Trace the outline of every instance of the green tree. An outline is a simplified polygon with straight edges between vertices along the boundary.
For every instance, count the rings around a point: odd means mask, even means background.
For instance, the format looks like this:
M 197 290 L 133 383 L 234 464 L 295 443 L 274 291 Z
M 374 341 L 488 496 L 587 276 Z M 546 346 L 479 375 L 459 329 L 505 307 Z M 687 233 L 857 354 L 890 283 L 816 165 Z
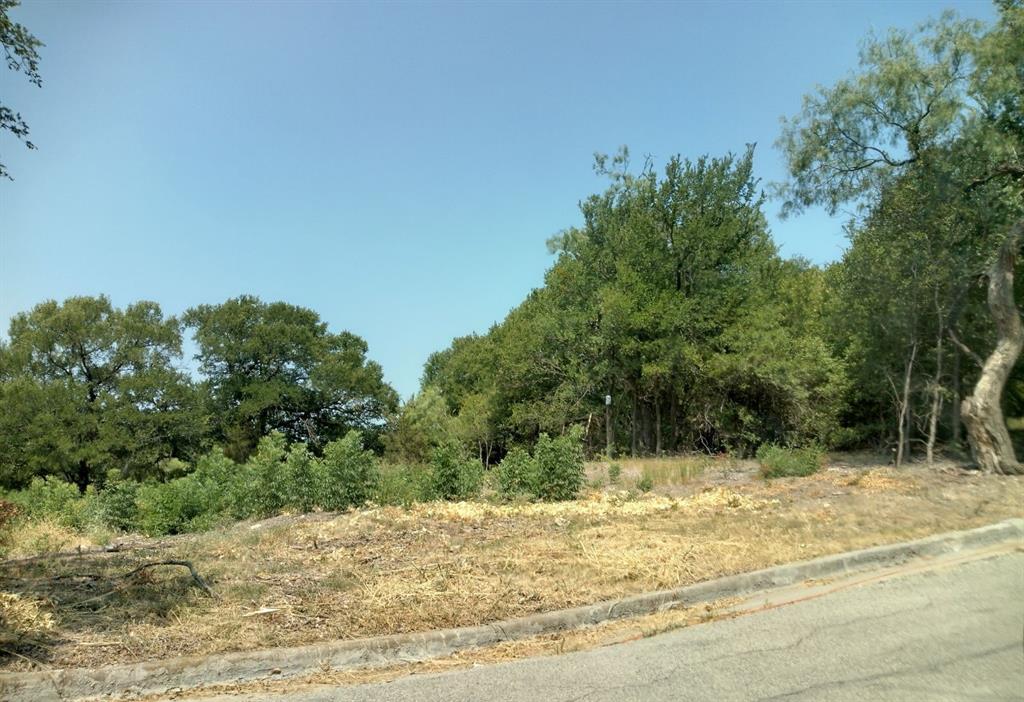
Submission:
M 834 213 L 844 202 L 855 201 L 878 212 L 885 199 L 913 182 L 926 183 L 925 200 L 914 207 L 915 212 L 954 207 L 956 215 L 935 228 L 946 237 L 941 248 L 957 255 L 955 270 L 963 272 L 950 298 L 939 305 L 957 311 L 956 299 L 979 278 L 987 279 L 989 317 L 997 335 L 993 350 L 982 362 L 974 389 L 961 405 L 975 462 L 987 472 L 1021 473 L 1001 410 L 1001 393 L 1024 345 L 1024 326 L 1013 296 L 1015 261 L 1024 238 L 1024 161 L 1024 118 L 1020 115 L 1024 88 L 1024 8 L 1018 0 L 1003 0 L 998 24 L 985 32 L 978 22 L 959 20 L 949 13 L 913 33 L 894 29 L 883 37 L 869 36 L 862 48 L 858 72 L 805 98 L 802 113 L 785 124 L 779 145 L 787 156 L 790 178 L 781 191 L 788 197 L 784 210 L 791 213 L 819 203 Z M 951 342 L 958 344 L 954 318 L 946 327 Z M 905 236 L 898 226 L 891 226 L 893 242 Z M 902 346 L 915 350 L 915 339 L 907 337 Z
M 83 490 L 113 467 L 136 480 L 154 474 L 160 462 L 172 458 L 190 459 L 201 446 L 206 426 L 199 396 L 185 375 L 173 367 L 181 352 L 180 322 L 164 317 L 157 303 L 137 302 L 122 310 L 113 307 L 107 297 L 75 297 L 59 303 L 50 300 L 12 318 L 8 344 L 0 349 L 0 482 L 8 486 L 22 485 L 33 475 L 59 474 Z
M 398 462 L 424 463 L 429 462 L 435 448 L 456 440 L 456 429 L 454 419 L 443 396 L 435 387 L 428 386 L 405 402 L 390 423 L 388 433 L 384 438 L 384 442 L 388 458 Z
M 32 84 L 41 87 L 42 81 L 39 71 L 39 58 L 38 49 L 44 45 L 22 25 L 12 20 L 9 15 L 10 11 L 20 5 L 20 0 L 0 0 L 0 44 L 3 48 L 8 69 L 25 75 Z M 29 127 L 20 114 L 0 102 L 0 131 L 7 131 L 20 140 L 31 150 L 37 147 L 28 139 Z M 0 178 L 13 179 L 2 162 L 0 162 Z
M 241 296 L 217 305 L 202 305 L 186 311 L 184 323 L 195 331 L 200 369 L 208 384 L 214 415 L 217 419 L 216 436 L 235 460 L 244 460 L 253 450 L 261 437 L 278 430 L 292 441 L 302 441 L 315 451 L 354 428 L 372 435 L 382 430 L 386 416 L 397 406 L 397 394 L 383 379 L 382 367 L 366 358 L 367 342 L 350 332 L 330 333 L 315 311 L 281 302 L 265 303 L 252 296 Z

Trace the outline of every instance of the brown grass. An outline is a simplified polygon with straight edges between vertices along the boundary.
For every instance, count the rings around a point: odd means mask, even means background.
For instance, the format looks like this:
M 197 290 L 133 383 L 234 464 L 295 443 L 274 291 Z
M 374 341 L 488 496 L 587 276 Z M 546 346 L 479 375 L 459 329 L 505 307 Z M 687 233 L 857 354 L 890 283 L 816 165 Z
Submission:
M 44 603 L 57 622 L 47 643 L 17 650 L 47 667 L 87 666 L 176 655 L 208 653 L 471 625 L 684 584 L 786 562 L 989 523 L 1023 513 L 1024 479 L 962 473 L 879 469 L 826 470 L 808 478 L 765 482 L 748 477 L 723 484 L 715 470 L 687 485 L 688 494 L 652 494 L 639 497 L 620 491 L 594 493 L 577 502 L 556 504 L 427 503 L 408 508 L 378 507 L 345 514 L 287 518 L 157 542 L 140 541 L 131 551 L 6 565 L 0 572 L 0 589 Z M 219 596 L 206 598 L 180 568 L 151 569 L 125 581 L 116 578 L 145 560 L 191 559 Z M 7 670 L 27 667 L 23 658 L 1 659 Z
M 611 482 L 609 470 L 614 463 L 622 470 L 618 486 L 625 488 L 634 487 L 641 478 L 648 477 L 655 487 L 663 487 L 687 485 L 707 474 L 728 475 L 734 472 L 748 470 L 756 464 L 752 461 L 744 461 L 725 455 L 688 454 L 675 456 L 624 458 L 614 459 L 610 461 L 595 461 L 586 463 L 586 473 L 590 481 L 595 484 L 617 486 Z

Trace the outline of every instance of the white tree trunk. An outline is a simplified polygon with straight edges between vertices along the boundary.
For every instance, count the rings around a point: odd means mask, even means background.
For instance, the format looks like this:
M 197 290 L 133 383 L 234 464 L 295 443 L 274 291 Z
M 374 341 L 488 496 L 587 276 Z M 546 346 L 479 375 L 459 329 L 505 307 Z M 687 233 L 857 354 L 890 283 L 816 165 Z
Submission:
M 1001 400 L 1005 384 L 1024 347 L 1024 325 L 1014 299 L 1014 272 L 1018 242 L 1024 237 L 1024 220 L 1016 223 L 1000 249 L 989 273 L 988 290 L 988 306 L 996 326 L 997 340 L 995 348 L 985 361 L 980 375 L 971 395 L 963 400 L 961 414 L 967 432 L 973 458 L 981 470 L 992 473 L 1009 474 L 1022 474 L 1024 469 L 1017 460 L 1002 411 Z

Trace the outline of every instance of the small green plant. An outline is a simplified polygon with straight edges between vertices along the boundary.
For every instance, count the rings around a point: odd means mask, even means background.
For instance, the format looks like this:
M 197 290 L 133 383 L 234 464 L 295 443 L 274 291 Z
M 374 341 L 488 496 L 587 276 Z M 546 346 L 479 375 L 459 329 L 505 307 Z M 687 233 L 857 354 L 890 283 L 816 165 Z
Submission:
M 617 485 L 621 478 L 622 469 L 620 464 L 614 462 L 609 465 L 608 472 L 608 479 L 610 484 Z
M 534 451 L 537 472 L 536 493 L 540 499 L 548 501 L 558 501 L 575 499 L 584 483 L 584 462 L 582 442 L 583 429 L 575 425 L 564 435 L 554 438 L 542 433 L 539 438 Z
M 537 480 L 537 463 L 524 448 L 514 447 L 509 451 L 496 469 L 498 480 L 498 490 L 502 497 L 509 499 L 524 495 L 531 495 L 535 493 Z
M 323 485 L 320 500 L 322 508 L 330 510 L 342 510 L 352 506 L 361 505 L 371 498 L 380 481 L 380 477 L 376 459 L 372 452 L 363 449 L 361 433 L 351 430 L 342 439 L 331 442 L 325 447 L 323 459 Z
M 767 479 L 783 477 L 802 477 L 810 475 L 819 470 L 824 458 L 824 452 L 816 446 L 810 446 L 802 448 L 787 448 L 772 444 L 763 444 L 758 450 L 756 455 L 761 465 L 760 472 L 762 476 Z
M 654 481 L 651 475 L 646 473 L 637 480 L 636 486 L 639 491 L 644 493 L 649 492 L 654 488 Z
M 234 482 L 232 492 L 229 499 L 232 516 L 236 518 L 264 518 L 277 513 L 284 507 L 287 495 L 283 474 L 283 465 L 287 455 L 286 439 L 282 434 L 274 432 L 260 440 L 256 451 L 243 466 L 240 466 L 238 480 Z
M 9 499 L 17 505 L 22 516 L 31 519 L 49 519 L 65 527 L 78 528 L 82 526 L 83 509 L 82 496 L 76 485 L 51 477 L 34 477 L 27 488 L 10 495 Z
M 96 498 L 97 509 L 96 514 L 98 521 L 105 526 L 125 532 L 131 531 L 136 527 L 137 519 L 137 508 L 136 501 L 139 484 L 132 480 L 124 479 L 119 470 L 113 469 L 108 472 L 102 489 L 98 491 Z
M 309 513 L 316 507 L 323 482 L 321 474 L 321 463 L 311 455 L 304 446 L 296 444 L 289 448 L 283 469 L 283 480 L 288 507 L 300 513 Z
M 382 505 L 389 505 L 408 506 L 416 502 L 427 501 L 435 499 L 432 471 L 428 466 L 404 464 L 383 464 L 380 468 L 377 484 L 371 495 L 373 501 Z
M 431 465 L 433 473 L 433 485 L 435 494 L 441 499 L 450 500 L 460 500 L 468 498 L 476 494 L 483 478 L 483 467 L 479 461 L 467 456 L 460 445 L 454 441 L 447 441 L 433 450 Z

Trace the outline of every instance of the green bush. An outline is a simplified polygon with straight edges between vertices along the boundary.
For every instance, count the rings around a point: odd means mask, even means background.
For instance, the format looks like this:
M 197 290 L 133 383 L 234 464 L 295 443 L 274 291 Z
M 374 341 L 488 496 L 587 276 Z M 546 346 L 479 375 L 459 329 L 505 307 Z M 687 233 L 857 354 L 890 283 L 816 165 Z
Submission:
M 654 486 L 654 481 L 652 476 L 645 472 L 638 480 L 636 484 L 637 489 L 641 492 L 650 492 Z
M 234 482 L 230 497 L 230 511 L 232 516 L 240 519 L 253 517 L 258 518 L 269 517 L 281 511 L 284 507 L 288 498 L 284 469 L 284 462 L 288 454 L 285 436 L 276 431 L 260 440 L 256 451 L 243 466 L 238 467 L 238 478 Z
M 169 483 L 146 483 L 139 487 L 137 497 L 137 522 L 141 531 L 148 536 L 157 536 L 184 532 L 187 520 L 183 517 L 185 510 L 185 494 L 173 481 Z
M 311 513 L 317 505 L 324 482 L 321 463 L 302 445 L 296 444 L 290 447 L 284 462 L 282 480 L 286 505 L 300 513 Z
M 30 519 L 48 518 L 68 527 L 77 528 L 82 526 L 83 506 L 81 493 L 75 485 L 51 476 L 46 478 L 34 477 L 26 489 L 10 494 L 9 499 L 18 506 L 20 516 Z
M 103 488 L 96 495 L 96 518 L 104 526 L 126 532 L 136 529 L 138 511 L 136 502 L 139 484 L 132 480 L 124 479 L 119 471 L 115 469 L 108 472 Z
M 536 463 L 536 494 L 541 499 L 549 501 L 571 500 L 577 496 L 584 483 L 584 461 L 582 441 L 583 429 L 575 425 L 564 435 L 554 438 L 541 433 L 534 451 L 534 459 Z
M 535 494 L 537 485 L 537 463 L 524 448 L 514 447 L 509 451 L 496 469 L 499 494 L 507 500 L 518 496 Z
M 456 441 L 447 441 L 433 450 L 431 463 L 434 493 L 441 499 L 450 500 L 460 500 L 469 498 L 477 493 L 483 477 L 483 468 L 479 461 L 466 455 L 462 447 Z
M 145 483 L 139 487 L 136 500 L 137 510 L 137 523 L 142 532 L 149 536 L 155 536 L 200 531 L 212 528 L 221 518 L 225 510 L 224 490 L 208 475 L 194 473 L 165 483 Z
M 428 466 L 401 464 L 383 464 L 379 470 L 378 481 L 372 494 L 373 501 L 379 504 L 388 505 L 408 506 L 416 502 L 429 501 L 436 498 L 432 471 Z
M 815 446 L 800 448 L 787 448 L 772 444 L 763 444 L 758 450 L 756 455 L 761 465 L 760 471 L 762 476 L 767 479 L 782 477 L 801 477 L 811 475 L 820 469 L 824 458 L 824 452 L 819 448 Z
M 369 451 L 363 449 L 361 434 L 357 431 L 350 431 L 342 439 L 331 442 L 325 447 L 323 459 L 323 483 L 321 488 L 320 503 L 325 510 L 340 510 L 363 504 L 373 496 L 380 480 L 376 457 Z

